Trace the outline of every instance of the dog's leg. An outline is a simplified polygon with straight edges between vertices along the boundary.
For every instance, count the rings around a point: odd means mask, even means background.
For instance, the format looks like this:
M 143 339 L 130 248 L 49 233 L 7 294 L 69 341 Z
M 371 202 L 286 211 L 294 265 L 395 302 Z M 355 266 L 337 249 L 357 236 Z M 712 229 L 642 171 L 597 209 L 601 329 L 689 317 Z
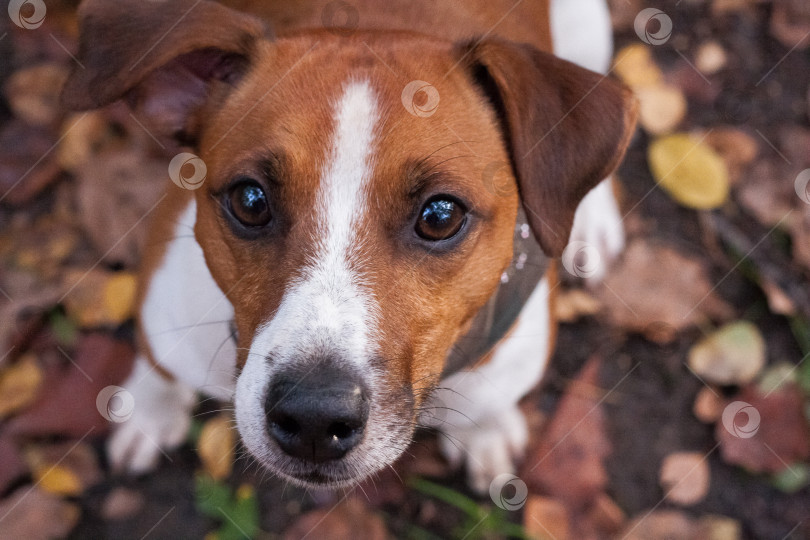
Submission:
M 551 335 L 549 311 L 549 282 L 547 276 L 535 288 L 509 335 L 498 345 L 489 361 L 472 370 L 456 373 L 442 381 L 425 408 L 426 413 L 425 423 L 441 430 L 440 445 L 443 453 L 452 464 L 459 464 L 466 458 L 470 486 L 481 494 L 487 491 L 492 480 L 501 473 L 514 473 L 514 462 L 522 457 L 528 440 L 526 422 L 517 404 L 541 379 L 549 357 Z
M 195 389 L 222 400 L 230 400 L 233 396 L 236 351 L 231 329 L 233 309 L 210 275 L 201 249 L 192 233 L 197 213 L 194 203 L 190 202 L 180 215 L 174 230 L 160 232 L 171 237 L 159 265 L 150 276 L 140 312 L 139 323 L 151 358 L 175 380 L 169 380 L 160 373 L 144 354 L 139 355 L 133 372 L 123 386 L 134 398 L 132 417 L 116 426 L 108 444 L 108 455 L 114 468 L 142 473 L 154 467 L 162 451 L 172 449 L 183 442 L 190 423 L 190 413 L 195 401 Z
M 573 273 L 584 278 L 590 283 L 596 283 L 602 280 L 610 263 L 623 251 L 625 243 L 625 235 L 623 222 L 618 203 L 614 194 L 613 178 L 609 177 L 592 189 L 581 202 L 577 209 L 569 243 L 577 251 L 583 249 L 590 252 L 586 253 L 586 257 L 597 256 L 598 260 L 591 266 L 586 274 L 581 274 L 574 269 Z M 573 255 L 563 254 L 563 265 L 570 272 L 570 264 L 566 265 L 566 257 Z M 572 242 L 579 242 L 584 244 L 574 246 Z

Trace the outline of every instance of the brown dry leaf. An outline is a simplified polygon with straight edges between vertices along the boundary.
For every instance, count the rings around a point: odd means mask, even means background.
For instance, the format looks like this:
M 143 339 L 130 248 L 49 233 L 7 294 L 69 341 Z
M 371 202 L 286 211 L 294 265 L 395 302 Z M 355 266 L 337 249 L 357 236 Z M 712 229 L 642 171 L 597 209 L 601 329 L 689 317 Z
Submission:
M 562 503 L 550 498 L 532 495 L 528 499 L 524 507 L 523 525 L 526 532 L 530 537 L 537 539 L 549 539 L 564 540 L 570 538 L 568 512 Z
M 26 204 L 60 176 L 60 167 L 49 151 L 56 142 L 56 135 L 48 129 L 28 125 L 19 120 L 11 120 L 0 129 L 0 148 L 4 149 L 0 154 L 0 197 L 5 205 L 20 206 Z
M 625 47 L 618 52 L 615 56 L 614 63 L 614 71 L 622 81 L 629 86 L 636 88 L 660 84 L 663 80 L 663 73 L 655 62 L 652 56 L 650 47 L 637 43 Z
M 727 318 L 732 312 L 730 306 L 714 295 L 702 263 L 698 260 L 684 255 L 671 247 L 653 244 L 643 239 L 637 239 L 629 245 L 617 268 L 607 276 L 603 285 L 597 289 L 597 296 L 603 303 L 608 318 L 613 324 L 631 331 L 641 332 L 656 342 L 667 342 L 673 339 L 679 330 L 700 322 L 706 317 L 715 318 Z
M 778 157 L 774 159 L 759 159 L 748 168 L 736 189 L 736 198 L 744 209 L 749 212 L 764 226 L 769 228 L 774 226 L 793 210 L 797 197 L 793 182 L 785 180 L 795 178 L 796 173 Z
M 718 207 L 725 203 L 729 194 L 729 173 L 724 161 L 705 143 L 684 133 L 679 133 L 659 138 L 651 143 L 648 152 L 648 160 L 652 174 L 659 186 L 669 193 L 676 201 L 688 207 L 698 209 L 710 209 Z
M 61 108 L 59 100 L 60 93 L 69 72 L 69 68 L 61 63 L 52 62 L 19 69 L 13 73 L 5 85 L 4 92 L 15 116 L 32 125 L 45 126 L 53 125 L 57 120 L 61 112 Z
M 71 359 L 60 366 L 53 366 L 46 371 L 43 386 L 48 388 L 48 392 L 41 394 L 35 403 L 6 423 L 8 433 L 20 436 L 38 436 L 58 434 L 79 438 L 91 434 L 102 434 L 108 427 L 108 422 L 98 410 L 96 402 L 99 392 L 107 386 L 121 383 L 131 370 L 134 354 L 133 346 L 102 333 L 92 333 L 81 336 L 75 351 L 69 352 Z
M 57 159 L 61 167 L 67 171 L 74 172 L 84 165 L 99 152 L 102 147 L 116 140 L 110 127 L 110 123 L 103 111 L 91 111 L 84 113 L 75 113 L 67 117 L 62 125 L 62 138 L 57 151 Z
M 645 512 L 633 519 L 617 537 L 626 540 L 651 540 L 655 539 L 678 540 L 696 540 L 697 524 L 682 512 L 673 510 L 656 510 L 649 513 Z
M 722 457 L 728 463 L 738 465 L 755 472 L 778 472 L 785 469 L 786 465 L 808 459 L 810 455 L 810 427 L 803 413 L 804 397 L 796 385 L 792 383 L 781 386 L 767 395 L 756 385 L 745 386 L 725 408 L 722 420 L 716 424 L 715 435 L 719 443 Z
M 725 402 L 718 392 L 709 387 L 702 387 L 696 397 L 693 407 L 693 412 L 697 419 L 706 424 L 712 424 L 721 418 Z
M 0 371 L 0 419 L 4 418 L 17 411 L 27 406 L 34 401 L 38 394 L 43 379 L 43 375 L 36 358 L 33 354 L 26 354 L 15 363 Z
M 16 442 L 10 437 L 0 436 L 0 463 L 2 463 L 2 467 L 0 467 L 0 493 L 5 493 L 12 484 L 28 473 L 28 468 L 25 462 Z
M 730 180 L 733 185 L 738 182 L 747 168 L 757 157 L 759 150 L 757 141 L 750 135 L 740 129 L 729 127 L 721 127 L 714 129 L 706 135 L 705 141 L 724 161 L 728 167 Z
M 118 487 L 111 491 L 104 500 L 101 511 L 101 515 L 107 520 L 123 520 L 131 518 L 143 508 L 145 501 L 143 495 L 138 491 L 122 487 Z
M 625 526 L 627 519 L 625 512 L 618 506 L 616 502 L 607 495 L 603 493 L 597 496 L 588 512 L 587 518 L 594 526 L 597 531 L 601 532 L 603 536 L 615 534 Z
M 665 457 L 661 466 L 659 474 L 659 481 L 667 500 L 680 505 L 692 505 L 704 499 L 708 493 L 710 484 L 710 474 L 709 465 L 704 455 L 698 452 L 676 452 Z
M 644 86 L 635 89 L 635 93 L 639 101 L 639 121 L 643 128 L 651 135 L 662 135 L 673 131 L 683 120 L 687 111 L 687 102 L 682 91 L 678 87 L 662 83 Z
M 82 328 L 91 328 L 103 326 L 117 326 L 128 320 L 133 314 L 136 288 L 136 279 L 134 274 L 127 272 L 108 272 L 103 270 L 95 269 L 88 272 L 77 270 L 67 273 L 65 277 L 65 288 L 71 290 L 63 300 L 68 315 Z
M 67 502 L 35 486 L 31 487 L 26 486 L 18 489 L 11 495 L 0 502 L 0 516 L 4 516 L 0 538 L 7 539 L 46 540 L 66 537 L 78 522 L 80 511 L 78 506 Z
M 708 336 L 702 339 L 690 349 L 688 359 L 689 367 L 704 380 L 719 385 L 740 385 L 751 382 L 760 372 L 765 365 L 766 357 L 765 342 L 758 328 L 748 321 L 737 321 L 725 325 Z
M 305 514 L 299 518 L 284 532 L 283 540 L 298 540 L 305 537 L 323 540 L 386 540 L 390 538 L 382 518 L 371 512 L 357 499 L 350 498 L 332 508 L 325 508 L 312 511 Z
M 567 323 L 571 323 L 576 321 L 585 316 L 592 316 L 599 312 L 602 306 L 598 299 L 583 289 L 567 289 L 559 292 L 556 296 L 554 302 L 555 313 L 559 321 Z
M 611 451 L 610 443 L 604 432 L 604 412 L 593 389 L 598 387 L 599 359 L 595 358 L 588 361 L 576 378 L 569 386 L 547 428 L 539 437 L 539 444 L 527 454 L 520 476 L 530 487 L 530 491 L 546 494 L 564 503 L 569 510 L 573 511 L 587 507 L 598 494 L 602 492 L 608 480 L 603 460 Z
M 104 151 L 78 168 L 76 174 L 79 184 L 76 193 L 76 201 L 85 230 L 99 253 L 105 255 L 103 261 L 110 263 L 122 263 L 132 267 L 139 259 L 140 248 L 146 238 L 148 218 L 154 212 L 157 202 L 163 198 L 168 181 L 168 160 L 154 159 L 137 150 Z
M 224 415 L 219 415 L 206 422 L 202 429 L 198 443 L 198 452 L 204 469 L 216 480 L 223 480 L 229 476 L 232 469 L 236 439 L 232 424 L 232 419 Z
M 783 45 L 791 50 L 803 50 L 810 47 L 810 39 L 806 39 L 810 33 L 810 4 L 805 0 L 782 0 L 774 3 L 770 23 L 770 33 Z

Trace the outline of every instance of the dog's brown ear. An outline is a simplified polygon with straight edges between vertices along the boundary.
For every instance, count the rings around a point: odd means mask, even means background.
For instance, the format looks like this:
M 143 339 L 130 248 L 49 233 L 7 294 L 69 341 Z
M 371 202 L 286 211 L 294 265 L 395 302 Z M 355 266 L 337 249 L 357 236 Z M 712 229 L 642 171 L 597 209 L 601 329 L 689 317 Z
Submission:
M 460 53 L 471 75 L 490 100 L 501 120 L 524 208 L 535 236 L 547 254 L 556 257 L 561 255 L 568 242 L 577 206 L 584 196 L 619 165 L 633 133 L 637 115 L 637 103 L 630 90 L 617 82 L 526 45 L 496 40 L 486 40 L 463 45 Z
M 125 97 L 137 115 L 163 135 L 180 139 L 193 137 L 189 116 L 208 99 L 213 84 L 234 85 L 247 70 L 258 40 L 268 34 L 261 20 L 207 0 L 175 0 L 160 2 L 123 2 L 112 0 L 85 0 L 79 9 L 80 29 L 81 34 L 78 59 L 81 65 L 75 67 L 62 92 L 62 101 L 69 108 L 80 110 L 96 108 Z

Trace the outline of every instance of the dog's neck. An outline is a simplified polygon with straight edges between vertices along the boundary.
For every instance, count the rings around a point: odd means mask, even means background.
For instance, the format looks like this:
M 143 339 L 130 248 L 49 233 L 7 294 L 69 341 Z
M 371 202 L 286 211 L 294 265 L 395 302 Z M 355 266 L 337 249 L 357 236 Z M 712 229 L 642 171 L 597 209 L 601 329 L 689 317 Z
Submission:
M 549 268 L 550 260 L 543 252 L 533 235 L 522 208 L 517 215 L 513 244 L 513 257 L 511 265 L 502 273 L 500 285 L 490 299 L 479 311 L 474 318 L 470 328 L 452 347 L 447 360 L 443 377 L 474 365 L 493 349 L 496 344 L 505 337 L 513 326 L 527 300 Z

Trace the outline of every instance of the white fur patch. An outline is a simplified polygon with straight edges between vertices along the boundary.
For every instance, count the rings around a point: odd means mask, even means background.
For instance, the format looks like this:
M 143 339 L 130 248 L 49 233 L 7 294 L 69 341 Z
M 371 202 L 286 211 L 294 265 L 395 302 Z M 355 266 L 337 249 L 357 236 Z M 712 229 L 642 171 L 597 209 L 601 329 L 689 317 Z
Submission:
M 607 73 L 612 56 L 613 45 L 612 30 L 609 11 L 605 0 L 552 0 L 550 18 L 554 51 L 557 56 L 599 73 Z
M 594 249 L 598 255 L 598 262 L 593 268 L 593 272 L 585 279 L 589 283 L 598 283 L 604 278 L 611 263 L 624 250 L 625 236 L 623 221 L 619 207 L 613 192 L 612 176 L 601 182 L 586 195 L 577 208 L 569 242 L 583 242 L 587 249 Z
M 237 381 L 236 404 L 237 425 L 248 448 L 266 463 L 278 463 L 280 457 L 272 455 L 265 425 L 264 398 L 267 386 L 273 375 L 281 366 L 321 359 L 332 359 L 352 365 L 364 374 L 369 391 L 374 395 L 374 378 L 369 361 L 377 350 L 376 306 L 371 293 L 364 285 L 364 277 L 356 271 L 361 262 L 357 258 L 361 240 L 357 234 L 366 210 L 366 194 L 371 175 L 376 128 L 379 118 L 377 102 L 369 83 L 355 81 L 347 84 L 335 107 L 333 139 L 321 180 L 314 213 L 319 229 L 314 255 L 301 270 L 301 275 L 290 284 L 274 317 L 256 331 L 243 372 Z M 375 433 L 374 404 L 366 429 L 366 441 L 379 439 L 382 433 Z M 365 460 L 373 462 L 381 457 L 374 454 L 385 449 L 365 448 Z
M 219 399 L 228 400 L 233 398 L 236 350 L 231 333 L 231 322 L 234 315 L 232 306 L 214 280 L 205 262 L 202 249 L 193 235 L 196 221 L 196 203 L 193 199 L 181 214 L 173 231 L 166 233 L 173 235 L 161 264 L 152 275 L 140 313 L 139 322 L 155 360 L 181 382 Z

